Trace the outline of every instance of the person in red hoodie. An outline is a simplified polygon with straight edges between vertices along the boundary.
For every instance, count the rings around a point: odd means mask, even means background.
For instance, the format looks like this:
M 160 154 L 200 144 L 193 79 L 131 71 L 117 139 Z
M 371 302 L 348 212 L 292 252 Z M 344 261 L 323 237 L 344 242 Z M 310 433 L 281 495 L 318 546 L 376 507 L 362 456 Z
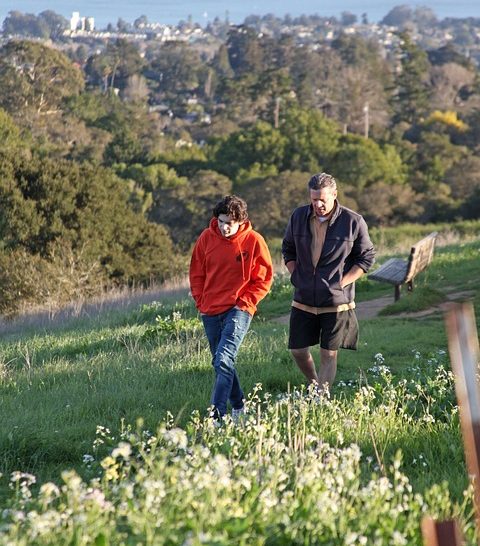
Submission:
M 233 420 L 237 421 L 244 411 L 244 396 L 235 367 L 236 356 L 260 300 L 264 298 L 270 289 L 273 279 L 273 269 L 269 250 L 262 236 L 253 229 L 248 218 L 246 202 L 237 196 L 231 195 L 225 197 L 216 205 L 208 228 L 203 231 L 194 245 L 189 272 L 191 292 L 201 316 L 212 355 L 212 363 L 215 373 L 215 380 L 211 400 L 213 410 L 212 417 L 219 423 L 227 411 L 227 404 L 230 400 Z

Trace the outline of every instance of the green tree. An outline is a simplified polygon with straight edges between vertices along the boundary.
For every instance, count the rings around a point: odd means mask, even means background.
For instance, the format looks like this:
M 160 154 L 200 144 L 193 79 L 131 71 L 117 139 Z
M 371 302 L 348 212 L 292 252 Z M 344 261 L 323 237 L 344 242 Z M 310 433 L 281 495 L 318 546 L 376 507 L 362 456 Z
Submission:
M 307 182 L 312 174 L 298 171 L 284 171 L 275 176 L 259 179 L 252 179 L 243 185 L 241 189 L 241 195 L 247 201 L 249 209 L 249 216 L 255 227 L 264 235 L 268 237 L 282 237 L 284 233 L 287 219 L 293 210 L 297 207 L 308 202 Z
M 341 14 L 341 25 L 344 26 L 348 26 L 353 25 L 358 22 L 357 21 L 357 15 L 351 12 L 347 11 L 343 11 Z
M 113 165 L 117 163 L 136 163 L 144 161 L 147 159 L 144 147 L 134 131 L 129 130 L 126 126 L 121 130 L 116 130 L 111 141 L 108 144 L 105 149 L 104 156 L 104 162 L 108 165 Z
M 476 187 L 474 191 L 470 197 L 463 203 L 461 210 L 462 216 L 467 219 L 478 219 L 479 215 L 478 212 L 480 209 L 480 188 Z
M 465 136 L 465 142 L 469 147 L 470 149 L 474 149 L 480 146 L 480 108 L 475 108 L 466 118 L 466 122 L 469 126 L 469 130 Z
M 420 29 L 429 31 L 429 30 L 439 23 L 438 22 L 435 12 L 431 8 L 424 6 L 417 6 L 414 11 L 413 16 L 414 21 Z
M 300 48 L 296 47 L 294 51 L 292 61 L 289 67 L 289 71 L 293 82 L 296 95 L 301 106 L 306 107 L 318 107 L 322 109 L 327 108 L 334 98 L 336 93 L 336 83 L 332 86 L 332 75 L 337 74 L 343 64 L 338 53 L 330 48 L 324 48 L 320 51 L 312 51 L 307 48 Z
M 55 245 L 67 244 L 75 254 L 81 251 L 86 263 L 99 263 L 105 275 L 116 282 L 138 281 L 146 282 L 153 278 L 162 279 L 173 273 L 177 264 L 171 241 L 164 227 L 149 222 L 140 214 L 135 213 L 129 206 L 130 191 L 127 185 L 107 169 L 65 161 L 56 161 L 34 157 L 28 161 L 23 158 L 14 157 L 0 163 L 0 240 L 7 250 L 23 249 L 28 253 L 48 259 Z
M 161 188 L 172 188 L 181 185 L 187 181 L 183 178 L 178 176 L 175 170 L 162 163 L 155 163 L 147 165 L 137 164 L 119 166 L 119 175 L 123 178 L 129 178 L 133 180 L 146 191 L 151 192 Z
M 450 42 L 447 43 L 447 44 L 438 48 L 427 52 L 429 61 L 433 66 L 454 63 L 462 66 L 470 70 L 474 68 L 472 60 L 461 53 L 456 45 Z
M 227 46 L 225 44 L 221 44 L 213 59 L 211 64 L 220 78 L 229 78 L 233 77 L 234 73 L 230 63 Z
M 373 184 L 365 188 L 360 192 L 356 192 L 357 207 L 369 225 L 394 225 L 407 222 L 417 222 L 424 212 L 424 204 L 425 200 L 423 195 L 415 192 L 412 187 L 407 184 L 390 184 L 380 181 Z
M 345 135 L 340 140 L 337 152 L 327 164 L 329 172 L 333 173 L 340 181 L 354 187 L 358 193 L 376 182 L 382 182 L 389 185 L 406 183 L 406 170 L 399 155 L 393 146 L 387 144 L 382 147 L 372 140 L 355 135 Z
M 198 51 L 189 45 L 181 42 L 169 42 L 156 49 L 151 48 L 147 52 L 147 57 L 148 65 L 146 69 L 145 74 L 153 83 L 154 90 L 161 94 L 165 94 L 173 100 L 178 99 L 178 94 L 183 91 L 191 91 L 197 88 L 200 82 L 200 74 L 204 67 Z
M 281 114 L 280 131 L 286 142 L 281 165 L 281 170 L 297 170 L 309 172 L 318 171 L 336 151 L 340 135 L 336 124 L 324 116 L 317 110 L 299 108 L 298 106 L 292 106 Z
M 372 64 L 374 65 L 379 64 L 380 58 L 380 53 L 378 43 L 372 40 L 368 40 L 358 35 L 346 34 L 343 31 L 339 36 L 332 41 L 331 47 L 339 53 L 344 63 L 355 66 Z
M 11 36 L 19 35 L 40 38 L 49 38 L 49 28 L 45 21 L 37 17 L 33 14 L 25 14 L 16 10 L 14 11 L 10 11 L 8 15 L 3 22 L 3 31 L 5 35 L 13 35 Z
M 216 99 L 226 105 L 222 117 L 240 124 L 254 123 L 256 119 L 254 108 L 254 99 L 252 96 L 252 90 L 257 82 L 256 76 L 252 74 L 248 74 L 233 78 L 222 78 L 216 90 Z
M 444 182 L 446 173 L 455 165 L 459 166 L 465 157 L 467 151 L 465 147 L 455 145 L 452 143 L 448 134 L 433 131 L 423 130 L 416 145 L 416 152 L 411 170 L 410 179 L 413 186 L 417 191 L 425 193 L 434 193 L 440 184 Z
M 17 35 L 28 36 L 45 39 L 49 38 L 57 39 L 61 36 L 63 31 L 68 27 L 68 21 L 62 16 L 51 10 L 46 10 L 41 12 L 38 16 L 31 14 L 24 14 L 18 11 L 10 11 L 8 15 L 3 22 L 3 30 L 6 35 Z
M 291 97 L 293 86 L 291 79 L 286 69 L 273 69 L 264 71 L 259 77 L 257 81 L 251 88 L 252 98 L 252 104 L 256 111 L 262 119 L 267 120 L 278 128 L 279 122 L 280 110 L 286 109 L 292 100 Z
M 186 250 L 190 249 L 202 230 L 207 227 L 215 204 L 225 195 L 232 194 L 232 183 L 230 179 L 214 171 L 208 170 L 200 170 L 189 179 L 181 179 L 175 186 L 159 188 L 154 192 L 154 203 L 149 215 L 151 220 L 167 225 L 172 239 L 176 243 Z
M 373 130 L 382 130 L 390 123 L 387 88 L 392 85 L 392 79 L 390 67 L 382 57 L 377 43 L 357 35 L 348 35 L 342 32 L 332 43 L 332 52 L 335 56 L 331 54 L 330 69 L 326 63 L 324 77 L 316 92 L 317 97 L 323 101 L 325 113 L 340 122 L 346 131 L 358 133 L 365 133 L 365 109 L 368 108 L 369 131 Z
M 152 207 L 153 203 L 153 193 L 160 188 L 172 188 L 181 184 L 186 180 L 179 176 L 174 169 L 163 163 L 156 163 L 144 166 L 138 163 L 128 165 L 121 163 L 114 166 L 115 172 L 122 178 L 128 181 L 131 192 L 130 203 L 135 210 L 144 214 L 148 214 Z
M 31 254 L 22 248 L 4 251 L 0 249 L 0 313 L 3 317 L 12 318 L 17 314 L 26 311 L 30 311 L 37 306 L 44 310 L 48 308 L 50 312 L 58 310 L 70 303 L 99 295 L 109 284 L 108 280 L 99 263 L 86 261 L 82 255 L 82 249 L 74 252 L 68 243 L 59 243 L 51 246 L 49 256 L 45 258 L 38 255 Z
M 14 115 L 16 119 L 24 119 L 32 113 L 39 115 L 60 111 L 63 107 L 63 99 L 79 94 L 84 86 L 83 76 L 80 70 L 62 53 L 39 43 L 24 41 L 10 41 L 0 49 L 0 106 Z
M 149 115 L 146 106 L 140 103 L 126 103 L 113 95 L 102 96 L 89 94 L 69 102 L 69 110 L 72 114 L 84 119 L 86 124 L 108 132 L 111 136 L 103 154 L 103 159 L 106 164 L 111 165 L 118 163 L 147 163 L 156 152 L 161 140 L 155 118 Z M 78 105 L 78 111 L 74 110 Z
M 428 110 L 430 91 L 428 85 L 428 72 L 430 67 L 427 54 L 411 40 L 410 36 L 407 32 L 403 32 L 399 34 L 400 41 L 398 54 L 400 62 L 400 70 L 395 78 L 395 86 L 394 93 L 392 97 L 392 106 L 395 113 L 393 122 L 397 123 L 404 121 L 410 124 L 415 123 L 423 117 Z
M 412 10 L 409 6 L 405 5 L 399 5 L 392 8 L 384 17 L 381 22 L 381 24 L 391 26 L 403 27 L 407 24 L 413 20 L 413 14 Z
M 88 60 L 85 69 L 90 84 L 101 87 L 105 93 L 109 89 L 117 88 L 121 90 L 127 87 L 129 78 L 142 72 L 144 66 L 144 62 L 140 54 L 137 46 L 125 39 L 118 39 L 113 43 L 108 43 L 105 51 L 91 56 Z
M 55 39 L 60 38 L 64 30 L 66 30 L 69 26 L 67 19 L 54 11 L 50 10 L 46 10 L 39 13 L 38 19 L 42 22 L 47 26 L 50 38 Z
M 466 202 L 470 200 L 474 194 L 480 190 L 480 157 L 466 154 L 465 156 L 455 163 L 445 172 L 444 179 L 445 183 L 450 187 L 452 198 Z
M 141 29 L 145 27 L 148 23 L 148 17 L 145 15 L 141 15 L 141 16 L 136 19 L 135 19 L 133 24 L 136 29 Z
M 287 141 L 278 130 L 274 129 L 269 123 L 263 121 L 259 121 L 252 126 L 246 129 L 233 133 L 221 142 L 219 144 L 216 151 L 214 161 L 215 170 L 224 174 L 234 180 L 241 169 L 247 169 L 255 163 L 265 167 L 273 166 L 277 168 L 284 162 L 284 152 Z
M 227 43 L 227 47 L 230 64 L 236 75 L 254 74 L 255 75 L 260 73 L 264 65 L 263 51 L 261 43 L 256 31 L 247 26 L 239 25 L 241 26 L 231 28 L 228 34 Z
M 0 154 L 0 156 L 4 156 L 7 154 L 13 154 L 17 152 L 21 149 L 26 149 L 25 139 L 26 141 L 25 135 L 22 135 L 20 128 L 15 123 L 12 117 L 8 113 L 1 109 L 0 110 L 0 141 L 2 144 Z

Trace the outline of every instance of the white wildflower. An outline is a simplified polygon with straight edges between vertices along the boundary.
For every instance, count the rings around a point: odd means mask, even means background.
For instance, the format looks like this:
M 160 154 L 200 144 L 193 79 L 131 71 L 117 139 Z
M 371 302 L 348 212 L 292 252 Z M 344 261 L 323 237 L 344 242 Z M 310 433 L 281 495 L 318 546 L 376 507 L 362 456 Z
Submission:
M 408 543 L 405 537 L 398 531 L 394 531 L 393 536 L 392 534 L 393 544 L 395 545 L 402 546 Z
M 186 432 L 182 429 L 178 428 L 172 428 L 174 429 L 166 430 L 163 434 L 164 439 L 170 444 L 180 449 L 185 450 L 188 445 L 188 440 Z
M 115 458 L 121 457 L 125 460 L 128 460 L 131 454 L 131 446 L 129 443 L 125 442 L 120 442 L 118 446 L 112 451 L 112 457 Z
M 60 491 L 58 487 L 52 482 L 45 482 L 40 488 L 40 496 L 46 499 L 49 499 L 57 497 L 60 495 Z
M 18 471 L 13 471 L 15 472 L 12 472 L 10 481 L 13 483 L 18 483 L 22 486 L 29 486 L 36 483 L 36 478 L 35 476 L 31 474 Z

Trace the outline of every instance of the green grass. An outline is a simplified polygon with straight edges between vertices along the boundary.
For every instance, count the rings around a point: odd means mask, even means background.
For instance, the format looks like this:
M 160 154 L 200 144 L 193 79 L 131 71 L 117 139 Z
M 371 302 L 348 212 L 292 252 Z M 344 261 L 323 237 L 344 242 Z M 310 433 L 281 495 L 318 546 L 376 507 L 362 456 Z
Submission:
M 201 324 L 191 301 L 144 305 L 132 312 L 112 312 L 93 319 L 72 320 L 51 331 L 31 331 L 5 336 L 0 347 L 0 469 L 0 498 L 13 506 L 21 500 L 8 489 L 12 471 L 32 472 L 41 483 L 51 480 L 61 485 L 61 471 L 73 467 L 86 480 L 105 470 L 91 470 L 82 461 L 84 455 L 94 453 L 97 462 L 109 452 L 106 444 L 93 451 L 98 424 L 111 429 L 110 447 L 117 443 L 126 427 L 142 420 L 144 429 L 156 431 L 160 422 L 172 415 L 172 424 L 193 431 L 188 441 L 228 455 L 238 439 L 238 452 L 231 456 L 242 462 L 259 441 L 260 428 L 247 440 L 238 431 L 226 432 L 222 445 L 199 436 L 200 425 L 192 425 L 192 411 L 205 415 L 213 380 L 210 357 Z M 316 407 L 292 399 L 289 419 L 304 419 L 288 430 L 274 419 L 275 404 L 258 403 L 276 440 L 288 443 L 303 428 L 333 446 L 342 448 L 356 442 L 362 452 L 358 487 L 365 487 L 376 471 L 368 461 L 389 467 L 398 452 L 403 454 L 402 470 L 416 492 L 430 499 L 429 506 L 436 506 L 445 493 L 442 483 L 446 480 L 449 500 L 444 511 L 451 516 L 463 504 L 467 478 L 451 379 L 440 370 L 448 368 L 446 335 L 440 314 L 419 320 L 391 315 L 361 322 L 361 340 L 358 352 L 342 351 L 331 405 Z M 292 291 L 287 278 L 279 278 L 254 319 L 238 356 L 238 369 L 245 392 L 253 392 L 258 383 L 273 401 L 305 383 L 287 351 L 287 327 L 270 319 L 289 312 Z M 438 248 L 432 266 L 418 278 L 415 290 L 397 303 L 397 311 L 418 309 L 432 304 L 432 295 L 471 290 L 478 322 L 480 242 Z M 358 285 L 358 301 L 391 293 L 393 288 L 362 278 Z M 472 525 L 466 507 L 461 515 L 465 530 Z M 104 494 L 115 495 L 107 483 Z M 389 373 L 379 372 L 379 366 L 386 366 Z M 438 486 L 443 492 L 431 493 Z M 317 502 L 315 495 L 308 502 Z
M 380 311 L 379 315 L 382 316 L 404 313 L 412 313 L 429 309 L 445 302 L 447 298 L 446 294 L 437 289 L 424 285 L 423 285 L 410 292 L 406 291 L 401 299 L 385 307 Z

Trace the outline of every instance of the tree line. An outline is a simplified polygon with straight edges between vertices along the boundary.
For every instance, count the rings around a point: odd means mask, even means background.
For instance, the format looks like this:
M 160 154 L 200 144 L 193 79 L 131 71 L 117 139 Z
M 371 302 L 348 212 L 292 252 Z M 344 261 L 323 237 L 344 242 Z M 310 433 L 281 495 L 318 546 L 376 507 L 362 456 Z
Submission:
M 340 201 L 361 211 L 371 225 L 394 225 L 406 221 L 429 222 L 478 217 L 480 209 L 480 100 L 479 73 L 475 65 L 449 45 L 431 52 L 420 49 L 405 31 L 398 34 L 398 48 L 385 59 L 375 43 L 355 35 L 340 34 L 334 41 L 301 48 L 292 36 L 268 37 L 247 26 L 230 27 L 222 43 L 195 46 L 180 42 L 135 44 L 119 38 L 100 48 L 96 42 L 62 49 L 24 40 L 10 41 L 0 48 L 0 288 L 0 312 L 11 314 L 26 304 L 64 302 L 114 284 L 145 284 L 183 272 L 191 245 L 208 220 L 211 209 L 220 195 L 235 192 L 248 200 L 253 225 L 268 237 L 281 237 L 289 212 L 307 198 L 305 187 L 310 174 L 323 169 L 334 174 L 341 185 Z

